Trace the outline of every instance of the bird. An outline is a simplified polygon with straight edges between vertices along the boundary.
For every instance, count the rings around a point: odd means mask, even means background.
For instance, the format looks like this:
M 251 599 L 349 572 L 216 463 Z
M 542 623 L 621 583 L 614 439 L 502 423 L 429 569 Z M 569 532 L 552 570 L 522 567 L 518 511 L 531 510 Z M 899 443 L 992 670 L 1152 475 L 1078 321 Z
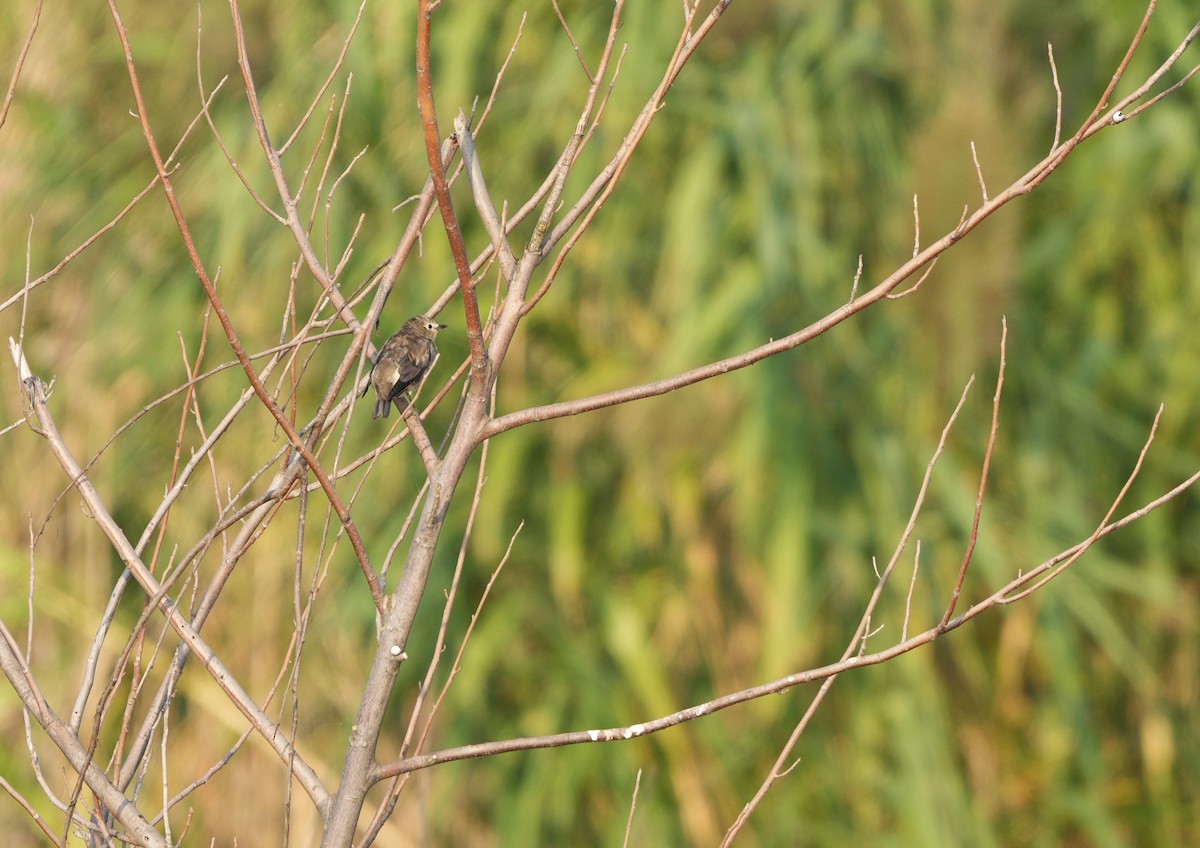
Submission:
M 385 418 L 389 415 L 392 401 L 399 400 L 402 411 L 408 404 L 403 395 L 409 388 L 419 383 L 434 363 L 438 353 L 435 338 L 438 331 L 447 327 L 424 315 L 419 315 L 411 318 L 393 335 L 384 343 L 374 363 L 371 374 L 371 384 L 375 389 L 377 398 L 372 415 L 373 419 Z

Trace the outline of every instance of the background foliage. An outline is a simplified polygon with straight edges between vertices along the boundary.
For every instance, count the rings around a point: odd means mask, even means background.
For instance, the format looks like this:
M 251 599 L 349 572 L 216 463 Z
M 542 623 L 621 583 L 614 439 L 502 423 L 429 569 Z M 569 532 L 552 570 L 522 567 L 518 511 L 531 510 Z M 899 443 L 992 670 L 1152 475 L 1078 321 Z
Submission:
M 1200 221 L 1196 87 L 1085 145 L 1044 187 L 999 214 L 947 255 L 917 294 L 876 307 L 790 354 L 663 398 L 510 432 L 495 440 L 457 634 L 519 521 L 526 522 L 437 726 L 437 745 L 633 722 L 837 657 L 905 520 L 939 431 L 970 374 L 979 378 L 917 528 L 924 545 L 913 623 L 935 621 L 968 535 L 1004 316 L 1010 324 L 1006 401 L 969 601 L 1092 532 L 1132 466 L 1159 402 L 1167 404 L 1156 446 L 1127 503 L 1138 506 L 1200 467 Z M 924 241 L 951 229 L 978 193 L 970 142 L 993 189 L 1008 183 L 1050 148 L 1055 106 L 1045 43 L 1054 43 L 1069 128 L 1090 112 L 1141 17 L 1141 3 L 920 0 L 906 3 L 737 2 L 675 88 L 631 169 L 520 338 L 500 386 L 500 411 L 646 381 L 788 334 L 847 300 L 859 254 L 870 285 L 912 252 L 912 194 L 918 193 Z M 842 677 L 800 747 L 801 762 L 752 819 L 749 845 L 1190 845 L 1199 843 L 1200 703 L 1196 497 L 1189 494 L 1099 546 L 1048 590 L 894 663 Z M 634 829 L 637 844 L 714 844 L 747 799 L 812 695 L 802 689 L 624 745 L 551 750 L 433 768 L 402 801 L 389 844 L 620 844 L 636 770 L 645 769 Z M 113 431 L 186 377 L 179 339 L 195 355 L 204 300 L 158 192 L 50 283 L 0 314 L 5 337 L 24 329 L 30 362 L 58 379 L 52 405 L 77 456 L 101 454 L 91 473 L 130 536 L 139 535 L 167 480 L 181 401 L 154 409 L 109 445 Z M 154 175 L 133 118 L 122 56 L 103 7 L 49 5 L 0 143 L 0 298 L 35 277 L 116 214 Z M 76 685 L 80 655 L 119 564 L 71 495 L 56 502 L 67 482 L 35 435 L 21 426 L 0 438 L 0 614 L 24 622 L 30 528 L 37 530 L 34 656 L 52 703 Z M 334 251 L 366 215 L 349 278 L 362 279 L 392 248 L 405 215 L 391 208 L 419 190 L 427 174 L 414 101 L 412 4 L 370 4 L 347 61 L 353 77 L 338 169 L 366 148 L 333 200 Z M 203 125 L 184 142 L 176 185 L 249 349 L 275 344 L 295 245 L 248 197 Z M 533 4 L 496 108 L 478 141 L 492 192 L 519 206 L 570 131 L 586 81 L 548 3 Z M 374 620 L 358 574 L 342 550 L 331 564 L 303 673 L 306 732 L 333 775 L 368 660 Z M 341 47 L 355 4 L 300 0 L 287 5 L 245 1 L 254 72 L 277 134 L 296 124 Z M 276 524 L 250 555 L 211 630 L 252 694 L 267 690 L 291 630 L 292 536 Z M 196 18 L 167 3 L 123 2 L 159 138 L 177 139 L 197 113 Z M 526 10 L 511 4 L 446 3 L 438 12 L 434 71 L 443 115 L 488 93 Z M 285 787 L 273 757 L 253 745 L 193 799 L 196 842 L 269 844 L 278 838 Z M 621 37 L 630 48 L 608 110 L 629 117 L 642 105 L 671 49 L 680 5 L 630 0 Z M 185 764 L 213 762 L 238 734 L 238 718 L 201 683 L 177 699 L 173 746 Z M 423 468 L 405 443 L 355 504 L 355 517 L 382 558 Z M 385 332 L 428 305 L 453 277 L 440 236 L 407 268 L 385 314 Z M 235 84 L 214 101 L 213 118 L 251 185 L 270 184 Z M 207 88 L 237 69 L 225 4 L 204 1 L 200 64 Z M 1191 25 L 1188 4 L 1162 2 L 1130 77 L 1156 66 Z M 214 476 L 259 463 L 276 434 L 264 414 L 222 443 Z M 562 3 L 580 44 L 599 45 L 611 11 L 602 3 Z M 201 498 L 173 515 L 168 545 L 187 549 L 211 519 Z M 27 0 L 0 8 L 4 66 L 10 67 L 33 8 Z M 23 745 L 0 750 L 0 774 L 37 797 Z M 37 833 L 14 803 L 0 801 L 0 829 L 32 845 Z M 216 410 L 245 383 L 237 369 L 203 387 Z M 441 368 L 461 362 L 466 342 L 452 308 Z M 0 732 L 22 738 L 18 703 L 0 689 Z M 381 431 L 358 409 L 351 450 L 379 442 Z M 0 393 L 4 421 L 22 418 L 11 368 Z M 427 604 L 412 644 L 430 645 L 441 610 Z M 301 315 L 317 300 L 317 288 L 301 271 L 295 293 Z M 605 160 L 619 140 L 602 132 L 584 157 Z M 448 539 L 434 581 L 448 578 L 457 539 Z M 486 241 L 462 197 L 468 244 Z M 877 616 L 895 640 L 902 606 Z M 306 363 L 310 374 L 334 367 L 334 351 Z M 432 417 L 435 444 L 450 409 Z M 415 693 L 417 666 L 400 683 Z M 301 817 L 292 838 L 309 845 Z

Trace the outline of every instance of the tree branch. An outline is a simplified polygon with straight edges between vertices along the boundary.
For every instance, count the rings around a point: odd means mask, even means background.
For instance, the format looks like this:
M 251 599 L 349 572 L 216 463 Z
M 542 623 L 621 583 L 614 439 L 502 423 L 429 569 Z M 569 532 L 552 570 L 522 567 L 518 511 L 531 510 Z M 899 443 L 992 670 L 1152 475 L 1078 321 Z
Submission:
M 477 437 L 482 441 L 519 426 L 578 414 L 664 394 L 746 367 L 804 344 L 889 295 L 898 285 L 946 251 L 979 225 L 1013 200 L 1032 191 L 1084 140 L 1114 123 L 1111 116 L 1099 117 L 1107 98 L 1144 33 L 1144 24 L 1100 103 L 1071 139 L 1063 143 L 1000 193 L 965 217 L 956 228 L 911 258 L 873 288 L 801 330 L 745 352 L 659 380 L 578 399 L 529 408 L 504 415 L 489 421 Z M 1142 96 L 1178 58 L 1200 31 L 1199 22 L 1165 63 L 1141 86 L 1117 105 L 1122 107 Z M 664 81 L 675 78 L 668 74 Z

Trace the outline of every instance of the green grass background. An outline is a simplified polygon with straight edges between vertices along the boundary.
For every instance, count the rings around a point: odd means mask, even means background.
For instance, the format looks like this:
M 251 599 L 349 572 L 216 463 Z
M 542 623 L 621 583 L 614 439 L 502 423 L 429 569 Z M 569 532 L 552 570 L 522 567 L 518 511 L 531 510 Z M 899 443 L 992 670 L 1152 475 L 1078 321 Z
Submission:
M 641 721 L 838 657 L 903 526 L 941 428 L 972 373 L 978 377 L 916 527 L 923 546 L 912 627 L 938 620 L 968 535 L 996 376 L 1002 315 L 1009 321 L 1007 382 L 987 504 L 966 604 L 1091 533 L 1132 468 L 1160 402 L 1167 404 L 1155 445 L 1126 503 L 1137 507 L 1200 468 L 1200 151 L 1195 82 L 1150 111 L 1087 142 L 1042 188 L 1009 206 L 947 254 L 917 294 L 877 306 L 789 354 L 662 398 L 513 431 L 496 439 L 452 638 L 456 641 L 518 522 L 522 530 L 429 747 Z M 1045 45 L 1054 43 L 1067 134 L 1091 112 L 1141 19 L 1142 5 L 1124 0 L 1053 4 L 1031 1 L 736 2 L 682 76 L 618 188 L 518 337 L 499 383 L 501 412 L 661 378 L 797 330 L 846 302 L 860 253 L 867 287 L 911 255 L 914 193 L 925 244 L 950 230 L 980 195 L 969 143 L 994 194 L 1047 153 L 1053 140 L 1055 95 Z M 980 619 L 926 650 L 841 678 L 797 749 L 800 763 L 752 817 L 742 845 L 1190 846 L 1200 842 L 1198 499 L 1190 493 L 1106 541 L 1035 598 Z M 757 786 L 815 690 L 802 688 L 629 743 L 517 754 L 429 769 L 400 801 L 389 845 L 620 845 L 636 771 L 643 770 L 634 845 L 714 844 Z M 6 298 L 39 275 L 108 220 L 152 179 L 118 43 L 104 6 L 47 6 L 0 143 L 0 261 Z M 117 427 L 185 378 L 179 338 L 195 355 L 205 300 L 158 192 L 79 259 L 0 317 L 5 337 L 21 331 L 34 372 L 58 379 L 51 405 L 77 457 L 94 457 Z M 457 108 L 487 95 L 527 10 L 522 39 L 478 144 L 492 193 L 515 209 L 537 185 L 574 126 L 587 82 L 549 4 L 446 2 L 435 16 L 434 73 L 444 132 Z M 72 493 L 41 439 L 22 426 L 0 437 L 0 615 L 23 634 L 30 560 L 36 564 L 34 669 L 59 713 L 69 711 L 84 651 L 119 564 Z M 334 256 L 366 215 L 345 280 L 358 281 L 392 249 L 426 171 L 414 90 L 414 4 L 370 3 L 334 92 L 353 74 L 335 173 L 365 148 L 332 202 L 329 240 Z M 296 246 L 249 198 L 203 125 L 184 143 L 175 185 L 248 349 L 276 344 Z M 373 613 L 347 546 L 333 552 L 301 671 L 301 749 L 332 783 L 373 648 Z M 253 69 L 276 143 L 289 136 L 335 60 L 357 8 L 350 2 L 243 3 Z M 295 505 L 288 506 L 248 556 L 205 633 L 256 697 L 273 681 L 291 630 Z M 123 1 L 157 137 L 169 149 L 198 111 L 196 7 Z M 277 844 L 287 788 L 275 757 L 254 741 L 192 798 L 188 844 Z M 680 3 L 629 0 L 620 39 L 629 49 L 605 116 L 566 191 L 576 197 L 653 89 L 679 29 Z M 91 473 L 127 534 L 139 536 L 167 484 L 181 401 L 154 408 L 104 451 Z M 208 88 L 230 73 L 212 116 L 249 182 L 268 199 L 273 192 L 240 89 L 227 6 L 205 0 L 199 62 Z M 219 758 L 242 724 L 195 667 L 172 710 L 173 787 Z M 378 558 L 397 533 L 422 471 L 406 442 L 365 479 L 353 513 Z M 385 310 L 384 331 L 427 307 L 454 275 L 435 223 Z M 215 452 L 217 488 L 238 487 L 281 443 L 266 414 L 252 412 Z M 1163 1 L 1119 95 L 1154 69 L 1194 25 L 1190 4 Z M 431 645 L 464 520 L 469 483 L 458 498 L 410 650 Z M 37 800 L 16 696 L 0 688 L 0 775 Z M 213 518 L 208 472 L 172 517 L 163 556 L 189 548 Z M 325 343 L 308 363 L 294 404 L 306 422 L 349 339 Z M 609 21 L 607 3 L 561 3 L 593 65 Z M 25 0 L 0 8 L 4 68 L 11 69 L 34 4 Z M 380 753 L 395 751 L 424 663 L 408 664 Z M 235 368 L 201 387 L 209 426 L 246 382 Z M 880 609 L 875 648 L 899 637 L 906 572 Z M 39 835 L 15 802 L 0 799 L 0 828 L 21 846 Z M 442 340 L 442 378 L 467 352 L 457 301 Z M 352 455 L 382 438 L 360 407 L 348 431 Z M 285 162 L 295 181 L 315 141 L 324 106 Z M 3 421 L 23 415 L 12 368 L 0 380 Z M 473 251 L 487 243 L 461 185 L 456 200 Z M 291 844 L 316 844 L 307 799 L 299 798 Z M 310 519 L 306 576 L 322 561 L 320 520 Z M 301 272 L 296 303 L 305 315 L 319 288 Z M 429 421 L 435 444 L 451 421 L 448 405 Z M 141 607 L 127 601 L 120 642 Z M 228 361 L 215 336 L 207 362 Z M 73 780 L 49 769 L 64 795 Z M 46 521 L 32 558 L 28 536 Z

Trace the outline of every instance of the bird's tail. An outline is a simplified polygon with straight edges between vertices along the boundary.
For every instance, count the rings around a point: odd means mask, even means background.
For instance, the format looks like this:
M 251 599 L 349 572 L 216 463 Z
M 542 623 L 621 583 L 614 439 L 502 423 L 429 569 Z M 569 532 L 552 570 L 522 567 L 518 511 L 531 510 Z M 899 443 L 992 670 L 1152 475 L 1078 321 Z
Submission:
M 389 399 L 377 399 L 372 415 L 372 419 L 388 418 L 393 401 L 395 402 L 402 413 L 406 410 L 409 404 L 408 397 L 404 394 L 400 394 Z

